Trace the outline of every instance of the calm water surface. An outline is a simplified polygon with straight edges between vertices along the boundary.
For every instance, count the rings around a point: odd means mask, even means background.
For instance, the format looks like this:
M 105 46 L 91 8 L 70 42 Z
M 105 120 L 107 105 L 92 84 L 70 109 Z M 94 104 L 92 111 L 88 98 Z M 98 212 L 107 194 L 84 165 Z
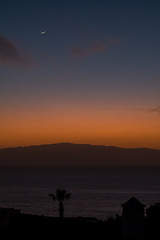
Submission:
M 64 188 L 71 193 L 71 199 L 64 202 L 65 212 L 65 217 L 76 217 L 80 216 L 85 217 L 96 217 L 99 219 L 105 219 L 109 216 L 117 214 L 122 214 L 122 209 L 121 204 L 125 202 L 133 196 L 143 203 L 147 207 L 157 202 L 160 202 L 160 169 L 115 169 L 78 169 L 56 169 L 18 170 L 14 170 L 0 169 L 0 207 L 13 207 L 22 211 L 20 212 L 48 216 L 58 216 L 58 202 L 53 202 L 52 198 L 47 195 L 51 193 L 55 194 L 57 188 Z

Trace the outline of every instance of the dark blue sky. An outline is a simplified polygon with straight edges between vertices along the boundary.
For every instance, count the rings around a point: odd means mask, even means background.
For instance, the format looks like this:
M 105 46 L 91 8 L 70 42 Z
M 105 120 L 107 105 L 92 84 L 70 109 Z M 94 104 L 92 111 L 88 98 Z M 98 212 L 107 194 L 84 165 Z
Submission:
M 41 1 L 9 1 L 1 1 L 0 16 L 0 103 L 0 111 L 2 115 L 0 127 L 4 130 L 0 146 L 23 145 L 67 141 L 109 145 L 128 146 L 145 146 L 159 148 L 160 132 L 159 116 L 160 112 L 160 72 L 159 63 L 160 49 L 159 45 L 160 39 L 160 1 L 99 1 L 95 0 Z M 14 145 L 14 133 L 18 137 Z M 40 33 L 45 30 L 45 35 Z M 7 140 L 12 135 L 12 140 Z M 38 120 L 39 125 L 35 124 Z M 43 134 L 39 133 L 42 129 Z

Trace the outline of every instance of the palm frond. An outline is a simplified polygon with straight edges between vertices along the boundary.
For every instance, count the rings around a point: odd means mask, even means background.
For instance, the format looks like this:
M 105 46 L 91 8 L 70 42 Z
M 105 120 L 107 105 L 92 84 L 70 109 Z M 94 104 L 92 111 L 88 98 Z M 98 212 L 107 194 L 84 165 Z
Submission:
M 48 195 L 51 196 L 55 202 L 56 198 L 55 195 L 51 194 Z
M 56 192 L 56 196 L 52 194 L 50 194 L 48 195 L 52 197 L 55 202 L 56 198 L 58 201 L 64 201 L 66 198 L 67 200 L 70 199 L 71 195 L 71 193 L 66 193 L 66 190 L 64 189 L 60 190 L 62 189 L 57 189 Z
M 59 201 L 64 201 L 65 199 L 69 199 L 71 195 L 70 193 L 68 194 L 67 194 L 65 189 L 59 190 L 61 189 L 57 189 L 56 192 L 56 199 Z
M 65 197 L 67 200 L 71 198 L 71 193 L 69 193 L 65 195 Z

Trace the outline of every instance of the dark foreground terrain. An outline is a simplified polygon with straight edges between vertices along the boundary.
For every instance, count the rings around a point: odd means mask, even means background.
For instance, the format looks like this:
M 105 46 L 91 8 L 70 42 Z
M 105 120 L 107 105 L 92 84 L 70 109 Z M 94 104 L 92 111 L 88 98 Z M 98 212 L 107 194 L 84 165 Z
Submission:
M 48 239 L 75 239 L 79 240 L 80 239 L 107 239 L 109 236 L 109 239 L 121 239 L 121 219 L 116 217 L 116 220 L 111 220 L 103 222 L 99 221 L 95 218 L 80 218 L 82 217 L 74 218 L 64 218 L 64 219 L 49 217 L 24 214 L 17 212 L 13 210 L 3 211 L 1 208 L 0 219 L 0 237 L 8 237 L 7 239 L 13 238 L 20 239 L 28 238 L 32 237 Z
M 8 209 L 0 208 L 0 239 L 29 239 L 32 237 L 37 239 L 41 238 L 46 239 L 73 239 L 77 240 L 104 239 L 114 240 L 117 239 L 122 240 L 122 230 L 123 224 L 122 217 L 118 215 L 109 218 L 104 221 L 98 220 L 95 218 L 84 218 L 80 217 L 74 218 L 58 218 L 32 215 L 20 213 L 20 210 Z M 144 234 L 145 240 L 160 240 L 160 203 L 155 203 L 157 204 L 152 205 L 146 209 L 146 213 L 144 219 L 145 230 Z

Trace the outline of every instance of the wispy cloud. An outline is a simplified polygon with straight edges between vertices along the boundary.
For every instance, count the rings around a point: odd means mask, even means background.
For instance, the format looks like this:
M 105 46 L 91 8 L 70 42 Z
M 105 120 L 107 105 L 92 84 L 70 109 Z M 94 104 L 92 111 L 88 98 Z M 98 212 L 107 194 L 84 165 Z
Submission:
M 96 53 L 105 53 L 109 47 L 110 48 L 112 45 L 116 45 L 120 43 L 120 39 L 118 38 L 114 38 L 112 37 L 107 40 L 109 41 L 106 41 L 103 43 L 100 42 L 95 40 L 90 40 L 87 45 L 80 48 L 74 45 L 70 45 L 69 49 L 68 56 L 76 58 L 80 58 L 79 59 L 90 55 Z
M 24 67 L 27 67 L 31 62 L 33 63 L 34 61 L 32 57 L 28 54 L 25 52 L 21 50 L 12 42 L 6 38 L 2 36 L 0 36 L 0 64 L 6 66 L 13 66 L 20 65 Z
M 160 116 L 160 107 L 158 107 L 150 109 L 151 114 L 152 113 L 157 112 Z
M 133 111 L 141 111 L 151 113 L 158 113 L 160 116 L 160 107 L 155 107 L 157 108 L 147 108 L 149 109 L 145 108 L 138 108 L 128 109 L 126 110 Z
M 160 117 L 160 107 L 150 108 L 113 108 L 115 107 L 111 108 L 102 107 L 98 109 L 105 110 L 122 111 L 136 111 L 134 112 L 138 111 L 141 112 L 150 113 L 148 114 L 157 113 Z

